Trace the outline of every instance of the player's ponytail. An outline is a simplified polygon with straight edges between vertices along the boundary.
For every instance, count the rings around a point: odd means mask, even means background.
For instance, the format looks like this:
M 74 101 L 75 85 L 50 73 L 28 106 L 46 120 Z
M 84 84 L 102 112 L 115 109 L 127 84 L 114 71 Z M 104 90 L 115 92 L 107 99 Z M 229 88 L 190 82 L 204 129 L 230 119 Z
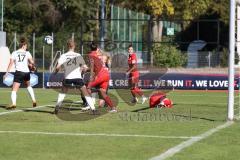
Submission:
M 98 47 L 97 43 L 95 42 L 91 42 L 90 47 L 91 51 L 97 51 Z
M 133 43 L 129 44 L 128 49 L 132 47 L 133 49 L 133 44 L 131 44 Z
M 27 44 L 27 39 L 25 37 L 21 37 L 20 39 L 19 48 L 23 48 L 22 47 Z

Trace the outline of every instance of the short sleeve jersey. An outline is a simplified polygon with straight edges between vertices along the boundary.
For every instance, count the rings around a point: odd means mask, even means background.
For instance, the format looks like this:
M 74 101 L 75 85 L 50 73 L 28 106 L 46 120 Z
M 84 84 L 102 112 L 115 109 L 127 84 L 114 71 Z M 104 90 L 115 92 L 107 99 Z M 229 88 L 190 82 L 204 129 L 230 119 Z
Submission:
M 92 53 L 91 51 L 89 55 L 90 63 L 93 63 L 93 67 L 92 65 L 94 73 L 97 74 L 103 69 L 103 62 L 102 61 L 98 56 L 96 51 L 92 51 Z
M 30 72 L 28 65 L 28 60 L 32 58 L 32 57 L 29 51 L 25 51 L 17 50 L 18 51 L 14 51 L 11 56 L 11 59 L 14 60 L 15 66 L 15 70 L 17 71 L 26 72 Z
M 58 63 L 60 66 L 61 64 L 64 69 L 64 73 L 65 79 L 82 79 L 82 76 L 80 67 L 86 64 L 82 56 L 78 53 L 71 51 L 70 51 L 66 53 L 61 55 L 58 61 Z
M 130 68 L 134 65 L 137 65 L 137 58 L 136 53 L 131 53 L 133 54 L 129 54 L 128 61 L 129 68 Z M 134 70 L 135 71 L 138 69 Z
M 107 62 L 105 63 L 104 64 L 103 59 L 101 59 L 102 63 L 102 72 L 100 73 L 109 73 L 109 64 Z

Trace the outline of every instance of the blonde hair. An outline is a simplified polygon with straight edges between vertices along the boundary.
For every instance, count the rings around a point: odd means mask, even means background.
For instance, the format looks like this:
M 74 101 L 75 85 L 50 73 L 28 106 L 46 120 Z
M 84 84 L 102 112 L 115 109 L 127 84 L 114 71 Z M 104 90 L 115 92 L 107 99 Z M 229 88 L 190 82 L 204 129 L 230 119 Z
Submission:
M 100 54 L 102 57 L 106 57 L 107 58 L 106 63 L 109 63 L 107 64 L 111 63 L 111 57 L 109 53 L 102 50 L 99 50 Z

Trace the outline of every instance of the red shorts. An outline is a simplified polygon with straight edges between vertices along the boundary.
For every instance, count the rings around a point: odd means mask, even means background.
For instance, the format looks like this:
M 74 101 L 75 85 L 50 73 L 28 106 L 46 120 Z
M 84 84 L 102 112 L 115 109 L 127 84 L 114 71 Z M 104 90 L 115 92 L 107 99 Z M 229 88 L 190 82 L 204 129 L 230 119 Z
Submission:
M 139 72 L 137 71 L 133 72 L 131 72 L 129 76 L 130 83 L 138 83 L 139 79 Z
M 101 73 L 99 74 L 95 77 L 94 81 L 89 82 L 88 87 L 89 88 L 97 87 L 107 90 L 108 88 L 110 78 L 109 73 L 103 73 L 99 72 Z

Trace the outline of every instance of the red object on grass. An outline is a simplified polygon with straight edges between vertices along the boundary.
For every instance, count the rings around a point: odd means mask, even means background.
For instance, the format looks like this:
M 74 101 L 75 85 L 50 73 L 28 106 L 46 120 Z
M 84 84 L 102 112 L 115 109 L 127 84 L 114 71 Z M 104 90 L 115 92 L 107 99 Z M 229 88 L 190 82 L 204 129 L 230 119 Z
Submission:
M 171 100 L 165 96 L 167 95 L 163 93 L 156 93 L 152 95 L 151 95 L 149 100 L 149 104 L 150 108 L 159 107 L 157 106 L 162 107 L 172 108 L 173 107 L 173 103 L 172 100 Z

